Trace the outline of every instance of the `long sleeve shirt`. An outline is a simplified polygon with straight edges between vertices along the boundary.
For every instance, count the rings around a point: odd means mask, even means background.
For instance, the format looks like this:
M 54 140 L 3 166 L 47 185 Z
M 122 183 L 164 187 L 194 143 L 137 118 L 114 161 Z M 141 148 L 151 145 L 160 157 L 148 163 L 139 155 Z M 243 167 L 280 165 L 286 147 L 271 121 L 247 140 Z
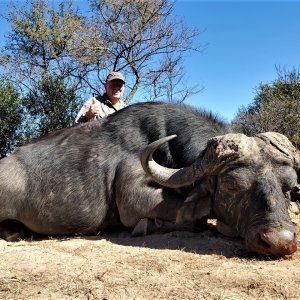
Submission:
M 113 105 L 108 98 L 106 94 L 104 94 L 101 96 L 93 97 L 87 100 L 83 105 L 79 111 L 75 119 L 75 124 L 86 122 L 88 121 L 86 114 L 89 110 L 93 102 L 93 100 L 95 100 L 100 103 L 99 104 L 100 108 L 99 110 L 99 114 L 95 117 L 98 119 L 104 118 L 105 117 L 127 106 L 121 99 L 117 104 Z

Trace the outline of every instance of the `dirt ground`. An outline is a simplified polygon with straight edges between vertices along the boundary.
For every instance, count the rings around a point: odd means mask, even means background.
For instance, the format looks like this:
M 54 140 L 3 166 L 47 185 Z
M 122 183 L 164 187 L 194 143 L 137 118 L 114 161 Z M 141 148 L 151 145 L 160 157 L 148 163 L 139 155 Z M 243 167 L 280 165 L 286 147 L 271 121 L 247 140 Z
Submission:
M 277 299 L 300 299 L 300 248 L 291 260 L 260 258 L 248 256 L 244 249 L 241 240 L 224 237 L 212 230 L 208 230 L 200 233 L 178 232 L 136 238 L 132 238 L 128 232 L 103 236 L 57 239 L 47 239 L 31 241 L 10 242 L 0 241 L 1 260 L 0 267 L 0 299 L 141 299 Z M 300 230 L 300 216 L 293 216 L 293 220 L 298 224 L 298 234 Z

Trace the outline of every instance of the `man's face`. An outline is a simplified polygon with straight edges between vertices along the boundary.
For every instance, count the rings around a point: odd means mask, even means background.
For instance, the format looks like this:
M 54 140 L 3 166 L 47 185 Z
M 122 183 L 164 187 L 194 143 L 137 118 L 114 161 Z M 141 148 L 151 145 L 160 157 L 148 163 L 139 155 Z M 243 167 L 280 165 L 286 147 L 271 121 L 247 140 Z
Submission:
M 113 104 L 117 103 L 121 98 L 123 95 L 125 89 L 125 85 L 123 81 L 121 80 L 116 79 L 108 82 L 104 84 L 106 92 L 109 98 L 112 103 Z

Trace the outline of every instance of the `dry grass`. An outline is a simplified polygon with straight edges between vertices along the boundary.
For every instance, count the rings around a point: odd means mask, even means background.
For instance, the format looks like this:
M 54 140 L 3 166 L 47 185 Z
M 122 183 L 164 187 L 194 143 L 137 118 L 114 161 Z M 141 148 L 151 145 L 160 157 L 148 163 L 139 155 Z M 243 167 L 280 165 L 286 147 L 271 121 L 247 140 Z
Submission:
M 299 299 L 300 273 L 300 251 L 295 254 L 292 260 L 280 260 L 259 259 L 247 256 L 240 240 L 222 237 L 214 232 L 207 231 L 202 233 L 175 232 L 162 235 L 153 235 L 140 238 L 131 238 L 128 233 L 116 234 L 103 237 L 97 237 L 43 240 L 39 241 L 23 241 L 15 243 L 0 241 L 1 254 L 0 275 L 0 299 L 167 299 Z M 294 217 L 295 222 L 300 225 L 299 217 Z

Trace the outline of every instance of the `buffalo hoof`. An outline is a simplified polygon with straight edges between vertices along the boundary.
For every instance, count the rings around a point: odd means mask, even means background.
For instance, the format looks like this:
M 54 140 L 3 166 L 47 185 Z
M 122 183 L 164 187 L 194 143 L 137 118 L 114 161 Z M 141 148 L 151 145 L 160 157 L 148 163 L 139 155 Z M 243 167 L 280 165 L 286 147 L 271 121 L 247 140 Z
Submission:
M 0 238 L 5 240 L 9 242 L 14 242 L 18 241 L 23 240 L 31 236 L 31 231 L 30 231 L 21 223 L 17 221 L 13 220 L 6 220 L 0 223 Z
M 300 205 L 298 201 L 294 202 L 290 202 L 289 206 L 289 210 L 293 213 L 297 215 L 300 213 Z
M 147 235 L 149 224 L 150 220 L 147 218 L 143 218 L 136 224 L 131 234 L 134 237 L 139 236 L 143 236 Z
M 154 218 L 156 219 L 142 218 L 136 225 L 131 234 L 133 236 L 144 236 L 151 233 L 158 232 L 164 232 L 174 230 L 174 224 L 170 222 L 159 220 L 161 219 Z
M 137 223 L 132 232 L 131 235 L 136 237 L 137 236 L 144 236 L 148 234 L 155 233 L 163 233 L 175 231 L 193 231 L 197 229 L 197 227 L 194 223 L 182 225 L 167 221 L 156 218 L 155 219 L 143 218 Z

